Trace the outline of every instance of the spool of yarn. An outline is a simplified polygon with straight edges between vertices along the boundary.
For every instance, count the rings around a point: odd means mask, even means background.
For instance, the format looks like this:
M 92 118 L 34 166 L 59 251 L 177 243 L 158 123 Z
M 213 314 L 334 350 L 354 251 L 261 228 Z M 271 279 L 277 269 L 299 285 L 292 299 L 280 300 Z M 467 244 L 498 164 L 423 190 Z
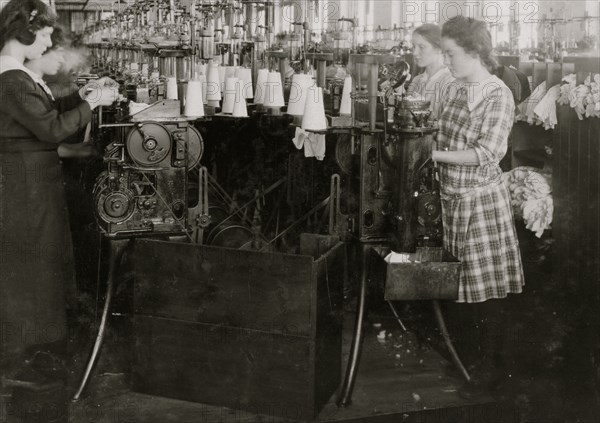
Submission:
M 200 74 L 206 75 L 208 66 L 206 63 L 198 63 L 196 66 L 196 71 Z
M 233 113 L 234 105 L 236 98 L 236 87 L 238 79 L 234 77 L 227 77 L 225 84 L 225 88 L 224 92 L 223 99 L 222 113 L 229 113 L 227 114 Z
M 268 69 L 260 69 L 258 72 L 255 92 L 254 101 L 257 104 L 263 104 L 265 95 L 267 81 L 269 72 Z
M 177 100 L 178 98 L 178 92 L 177 79 L 174 77 L 169 77 L 167 78 L 166 79 L 166 98 L 169 99 Z
M 283 94 L 283 90 L 281 76 L 279 72 L 269 72 L 266 85 L 265 96 L 263 100 L 263 103 L 265 107 L 277 108 L 282 107 L 285 105 Z
M 327 120 L 325 114 L 324 108 L 323 91 L 321 87 L 313 86 L 308 89 L 308 90 L 302 122 L 302 129 L 317 131 L 327 129 Z
M 303 115 L 307 96 L 308 94 L 308 88 L 312 86 L 314 82 L 311 76 L 306 74 L 295 74 L 292 78 L 292 82 L 291 86 L 287 112 L 289 114 L 298 116 Z
M 243 98 L 248 99 L 253 98 L 254 96 L 252 82 L 252 69 L 248 68 L 240 67 L 237 69 L 236 76 L 240 81 Z
M 352 90 L 352 77 L 349 75 L 345 77 L 340 106 L 339 113 L 341 115 L 350 115 L 352 106 L 351 99 L 350 95 Z
M 219 82 L 221 91 L 225 90 L 224 89 L 226 76 L 226 71 L 227 71 L 226 67 L 221 65 L 222 66 L 218 66 Z
M 236 93 L 234 106 L 233 111 L 233 117 L 248 117 L 246 101 L 243 94 L 243 81 L 238 80 L 236 84 Z
M 191 80 L 187 82 L 186 95 L 186 100 L 185 104 L 184 115 L 190 117 L 204 117 L 204 104 L 202 98 L 202 81 L 198 80 Z
M 236 77 L 238 76 L 236 75 L 238 66 L 226 66 L 225 69 L 225 81 L 227 78 Z
M 206 79 L 205 74 L 199 74 L 196 79 L 196 80 L 201 82 L 201 84 L 202 90 L 201 88 L 202 94 L 202 98 L 203 104 L 207 104 L 208 99 L 207 101 L 206 84 Z
M 209 64 L 208 68 L 206 80 L 206 84 L 205 88 L 207 101 L 217 101 L 221 100 L 221 94 L 218 65 L 214 64 Z

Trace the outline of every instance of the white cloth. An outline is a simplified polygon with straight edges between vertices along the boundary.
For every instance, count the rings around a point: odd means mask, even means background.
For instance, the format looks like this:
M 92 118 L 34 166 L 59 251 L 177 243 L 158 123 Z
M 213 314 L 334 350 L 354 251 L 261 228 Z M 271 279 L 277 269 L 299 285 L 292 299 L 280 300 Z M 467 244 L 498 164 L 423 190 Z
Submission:
M 556 112 L 556 102 L 560 96 L 561 92 L 560 85 L 555 85 L 549 89 L 543 98 L 534 108 L 533 112 L 536 117 L 543 125 L 546 130 L 550 129 L 554 129 L 554 127 L 558 122 Z
M 325 144 L 325 134 L 320 134 L 308 132 L 297 126 L 295 133 L 293 140 L 292 140 L 297 149 L 302 149 L 303 146 L 305 157 L 315 157 L 319 160 L 323 160 L 325 156 L 326 145 Z
M 20 70 L 28 74 L 54 101 L 54 97 L 50 89 L 42 78 L 41 76 L 29 69 L 17 60 L 11 56 L 0 56 L 0 74 L 12 70 Z
M 538 238 L 542 236 L 543 232 L 551 226 L 553 214 L 552 179 L 552 175 L 532 167 L 518 167 L 503 174 L 504 181 L 509 190 L 511 197 L 511 203 L 513 210 L 515 216 L 524 220 L 527 229 L 533 231 Z
M 544 97 L 547 93 L 546 80 L 539 85 L 535 88 L 531 95 L 520 104 L 517 108 L 518 112 L 515 119 L 525 121 L 532 125 L 534 124 L 541 125 L 542 122 L 538 120 L 534 112 L 535 108 Z

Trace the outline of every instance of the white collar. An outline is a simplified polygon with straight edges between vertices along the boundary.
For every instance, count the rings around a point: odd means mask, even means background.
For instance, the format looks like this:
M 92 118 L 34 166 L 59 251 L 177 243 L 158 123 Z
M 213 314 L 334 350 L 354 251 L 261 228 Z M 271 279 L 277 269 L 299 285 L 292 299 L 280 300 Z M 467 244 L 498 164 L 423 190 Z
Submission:
M 445 76 L 450 73 L 449 69 L 448 68 L 444 66 L 438 70 L 432 75 L 428 77 L 426 72 L 424 72 L 426 82 L 432 81 L 441 77 Z
M 484 99 L 491 98 L 498 94 L 493 94 L 493 90 L 500 88 L 505 84 L 498 78 L 494 75 L 491 75 L 483 81 L 478 83 L 462 83 L 463 87 L 467 89 L 467 105 L 470 112 L 472 112 Z
M 54 100 L 54 96 L 53 96 L 51 91 L 45 82 L 42 77 L 33 71 L 26 67 L 16 59 L 14 57 L 5 55 L 7 56 L 0 56 L 0 74 L 12 70 L 20 70 L 28 74 L 32 78 L 34 82 L 38 83 L 49 96 Z
M 34 79 L 39 78 L 39 76 L 26 67 L 16 59 L 14 57 L 5 55 L 6 56 L 0 56 L 0 73 L 3 73 L 7 71 L 14 70 L 20 70 L 26 73 Z

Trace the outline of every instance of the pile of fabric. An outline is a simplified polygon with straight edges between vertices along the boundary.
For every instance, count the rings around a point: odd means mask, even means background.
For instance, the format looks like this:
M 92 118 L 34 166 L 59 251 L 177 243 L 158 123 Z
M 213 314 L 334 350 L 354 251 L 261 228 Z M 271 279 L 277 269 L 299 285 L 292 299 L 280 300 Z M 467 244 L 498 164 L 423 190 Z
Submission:
M 576 74 L 571 74 L 564 76 L 560 84 L 547 89 L 545 81 L 538 85 L 529 97 L 517 106 L 516 121 L 525 121 L 532 125 L 543 125 L 545 129 L 553 129 L 557 123 L 556 110 L 556 103 L 563 105 L 568 105 L 575 110 L 580 120 L 586 117 L 600 117 L 600 74 L 590 75 L 586 78 L 583 84 L 576 85 Z
M 522 103 L 518 105 L 515 120 L 520 121 L 525 121 L 531 125 L 543 125 L 546 130 L 551 129 L 557 124 L 556 107 L 556 102 L 561 95 L 560 86 L 557 85 L 547 89 L 546 82 L 544 81 L 534 89 L 533 93 L 526 99 Z
M 567 83 L 561 87 L 561 92 L 560 96 L 557 100 L 558 104 L 567 105 L 574 108 L 580 120 L 586 117 L 600 117 L 600 74 L 590 75 L 585 79 L 584 83 L 577 86 L 574 73 L 563 78 L 563 82 Z
M 511 194 L 511 203 L 515 217 L 524 219 L 527 229 L 532 230 L 539 239 L 542 236 L 543 232 L 551 226 L 553 213 L 552 185 L 551 174 L 543 172 L 542 170 L 532 167 L 518 167 L 504 174 L 504 180 Z

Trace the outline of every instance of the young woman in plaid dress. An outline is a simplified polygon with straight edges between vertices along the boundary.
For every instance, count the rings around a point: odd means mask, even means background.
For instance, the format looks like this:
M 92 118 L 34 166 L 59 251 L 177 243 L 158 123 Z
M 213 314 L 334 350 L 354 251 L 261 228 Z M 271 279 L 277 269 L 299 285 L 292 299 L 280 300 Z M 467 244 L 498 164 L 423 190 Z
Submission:
M 501 351 L 506 326 L 501 299 L 512 293 L 521 293 L 524 282 L 521 258 L 508 190 L 503 181 L 499 163 L 507 151 L 507 141 L 513 122 L 515 106 L 511 92 L 502 81 L 490 73 L 494 65 L 491 38 L 484 22 L 460 16 L 445 22 L 442 31 L 442 48 L 446 64 L 457 81 L 451 89 L 439 120 L 439 131 L 437 137 L 437 150 L 432 151 L 432 159 L 439 164 L 442 202 L 445 247 L 462 261 L 458 303 L 475 303 L 471 308 L 476 315 L 481 339 L 479 359 L 472 369 L 472 384 L 462 392 L 466 395 L 497 382 L 498 356 Z M 473 328 L 462 328 L 467 331 Z

